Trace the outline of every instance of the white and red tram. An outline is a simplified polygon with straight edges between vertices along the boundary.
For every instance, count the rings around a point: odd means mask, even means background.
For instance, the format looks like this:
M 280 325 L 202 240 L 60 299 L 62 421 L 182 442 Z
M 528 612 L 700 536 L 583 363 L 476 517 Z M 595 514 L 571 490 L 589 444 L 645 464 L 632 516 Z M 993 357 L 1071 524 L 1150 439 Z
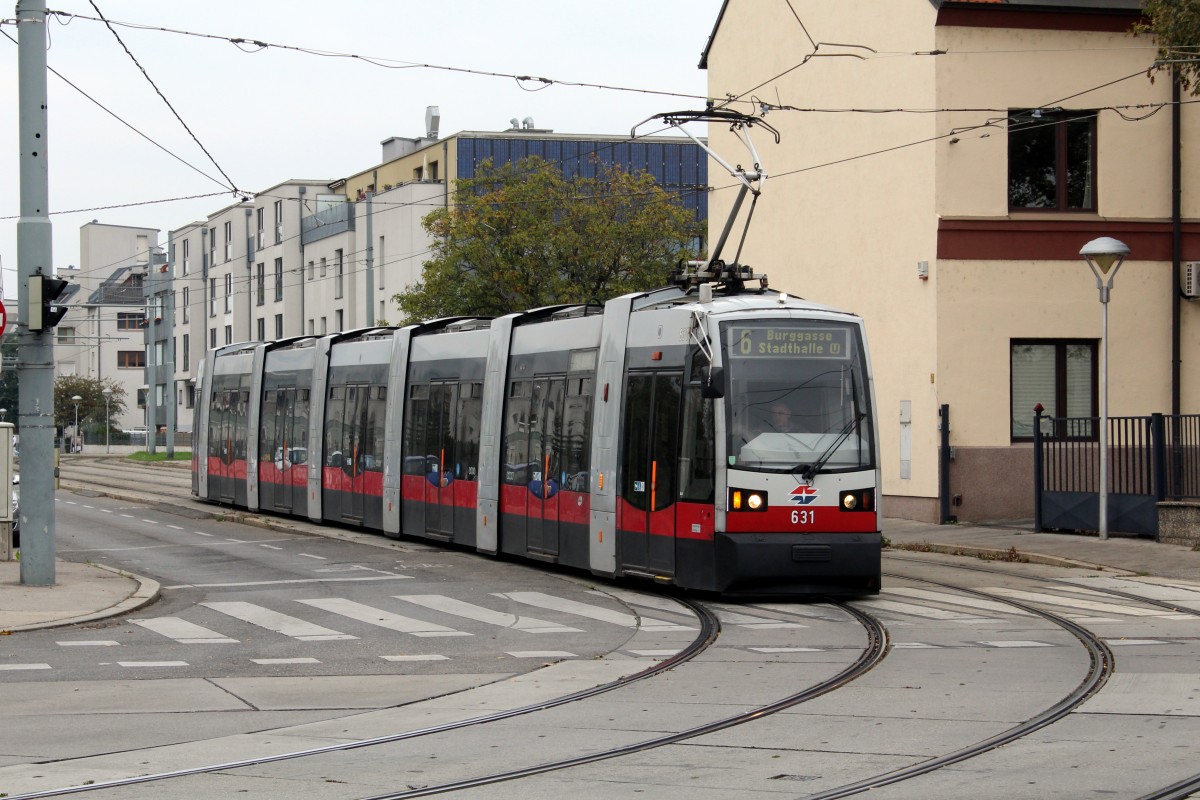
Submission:
M 615 298 L 601 306 L 548 307 L 495 319 L 455 318 L 415 325 L 222 347 L 209 352 L 201 373 L 196 418 L 194 492 L 214 502 L 372 529 L 392 537 L 418 537 L 582 569 L 601 576 L 641 578 L 684 588 L 735 595 L 869 594 L 880 588 L 879 460 L 871 370 L 861 318 L 771 290 L 746 269 L 715 263 L 711 281 L 684 277 L 673 287 Z

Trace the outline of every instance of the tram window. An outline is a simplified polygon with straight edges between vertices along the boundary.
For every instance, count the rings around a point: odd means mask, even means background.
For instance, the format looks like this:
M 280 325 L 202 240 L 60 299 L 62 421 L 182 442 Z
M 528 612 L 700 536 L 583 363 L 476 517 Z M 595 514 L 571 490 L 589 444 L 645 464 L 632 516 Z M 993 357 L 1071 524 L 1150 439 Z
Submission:
M 260 462 L 265 463 L 272 460 L 272 455 L 277 445 L 275 441 L 276 437 L 277 410 L 280 404 L 278 399 L 286 394 L 282 391 L 265 391 L 262 405 L 259 442 L 260 452 Z
M 437 464 L 437 471 L 443 471 L 448 468 L 452 469 L 455 462 L 455 446 L 452 422 L 457 384 L 436 384 L 431 387 L 426 433 L 427 454 L 431 465 Z
M 482 400 L 482 384 L 478 382 L 460 384 L 459 404 L 456 435 L 458 447 L 457 476 L 471 481 L 477 478 L 478 467 Z
M 682 376 L 678 374 L 669 375 L 659 374 L 655 378 L 654 425 L 651 477 L 653 492 L 653 504 L 650 510 L 658 510 L 670 506 L 674 501 L 678 452 L 678 429 Z
M 330 398 L 326 407 L 326 424 L 324 444 L 325 460 L 326 466 L 335 467 L 340 467 L 344 465 L 344 457 L 342 451 L 343 418 L 345 409 L 344 390 L 343 386 L 330 387 Z
M 427 423 L 430 387 L 426 385 L 414 385 L 410 387 L 408 405 L 405 410 L 404 461 L 403 473 L 408 474 L 423 475 L 427 472 L 425 438 Z
M 526 485 L 530 479 L 530 460 L 529 433 L 531 425 L 531 407 L 532 381 L 513 381 L 509 390 L 509 400 L 506 406 L 504 421 L 503 438 L 504 445 L 503 482 L 507 484 Z
M 712 502 L 714 498 L 715 474 L 715 440 L 714 403 L 704 401 L 700 387 L 689 387 L 684 394 L 683 425 L 680 444 L 681 448 L 679 466 L 680 500 L 694 502 Z
M 365 425 L 360 438 L 360 468 L 366 471 L 382 471 L 382 463 L 384 428 L 383 422 L 386 417 L 386 402 L 383 396 L 384 387 L 374 386 L 370 390 L 365 412 Z
M 568 383 L 568 395 L 565 401 L 562 444 L 563 452 L 563 467 L 566 478 L 563 488 L 570 491 L 587 492 L 589 487 L 589 461 L 590 453 L 588 432 L 591 424 L 591 409 L 594 392 L 594 378 L 572 378 Z

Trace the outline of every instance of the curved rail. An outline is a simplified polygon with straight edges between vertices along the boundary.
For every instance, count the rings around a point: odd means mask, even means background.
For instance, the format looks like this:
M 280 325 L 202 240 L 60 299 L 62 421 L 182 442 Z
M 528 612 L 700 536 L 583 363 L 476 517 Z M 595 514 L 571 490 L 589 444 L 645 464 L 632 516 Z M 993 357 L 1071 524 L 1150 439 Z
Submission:
M 879 663 L 887 655 L 889 644 L 886 630 L 878 620 L 863 611 L 841 603 L 836 604 L 858 620 L 867 632 L 868 643 L 856 660 L 836 675 L 804 690 L 768 704 L 682 731 L 591 754 L 540 764 L 500 773 L 399 792 L 376 795 L 362 800 L 404 800 L 489 785 L 643 752 L 699 736 L 720 731 L 776 713 L 828 693 L 860 677 Z
M 643 670 L 600 685 L 538 703 L 420 729 L 284 753 L 133 777 L 15 795 L 3 795 L 8 800 L 35 800 L 112 788 L 118 788 L 207 773 L 269 764 L 284 761 L 387 744 L 494 722 L 553 708 L 599 695 L 656 676 L 691 660 L 708 648 L 719 634 L 720 625 L 714 614 L 703 605 L 686 599 L 677 599 L 695 613 L 700 623 L 699 633 L 688 646 L 672 656 Z
M 1013 599 L 926 579 L 895 575 L 885 573 L 885 577 L 899 578 L 957 591 L 991 601 L 1005 603 L 1029 613 L 1039 616 L 1067 630 L 1080 640 L 1090 655 L 1090 668 L 1081 683 L 1066 697 L 1043 712 L 1005 731 L 956 751 L 847 785 L 808 796 L 804 800 L 834 800 L 908 780 L 969 759 L 1003 746 L 1060 720 L 1102 687 L 1112 673 L 1113 657 L 1107 645 L 1084 627 L 1066 618 Z

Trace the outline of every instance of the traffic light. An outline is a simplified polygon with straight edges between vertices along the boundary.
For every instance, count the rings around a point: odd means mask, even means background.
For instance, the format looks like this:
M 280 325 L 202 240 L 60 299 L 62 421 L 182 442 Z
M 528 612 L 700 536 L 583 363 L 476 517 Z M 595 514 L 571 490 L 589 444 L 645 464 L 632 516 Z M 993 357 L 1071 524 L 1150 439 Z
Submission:
M 32 331 L 41 331 L 54 328 L 66 313 L 68 309 L 66 305 L 56 305 L 55 301 L 61 296 L 68 286 L 67 280 L 36 274 L 30 277 L 28 287 L 28 311 L 27 330 Z

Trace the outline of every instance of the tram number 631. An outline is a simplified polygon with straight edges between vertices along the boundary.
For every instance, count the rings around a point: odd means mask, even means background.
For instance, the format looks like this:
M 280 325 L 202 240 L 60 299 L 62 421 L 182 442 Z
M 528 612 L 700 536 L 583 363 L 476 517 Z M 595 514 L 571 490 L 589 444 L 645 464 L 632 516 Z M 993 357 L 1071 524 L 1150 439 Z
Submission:
M 809 525 L 816 523 L 816 515 L 814 510 L 793 510 L 791 513 L 791 523 L 794 525 Z

